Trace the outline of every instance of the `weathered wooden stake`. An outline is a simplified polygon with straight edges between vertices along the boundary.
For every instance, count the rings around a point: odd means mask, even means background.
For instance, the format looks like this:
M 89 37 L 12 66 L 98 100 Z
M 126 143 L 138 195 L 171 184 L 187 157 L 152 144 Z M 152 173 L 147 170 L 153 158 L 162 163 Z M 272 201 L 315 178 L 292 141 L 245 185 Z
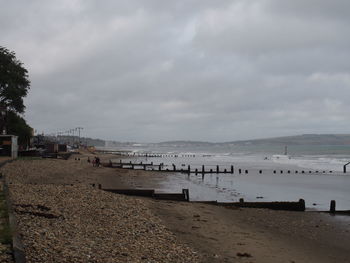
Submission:
M 216 168 L 216 173 L 219 173 L 219 165 L 217 165 Z
M 206 166 L 202 165 L 202 174 L 206 173 L 205 172 L 205 167 Z
M 305 211 L 305 200 L 303 199 L 299 199 L 299 202 L 301 206 L 301 210 L 304 211 Z
M 189 201 L 189 189 L 182 189 L 182 192 L 186 201 Z
M 350 162 L 349 162 L 343 166 L 343 172 L 346 173 L 346 166 L 350 164 Z
M 231 165 L 231 174 L 235 173 L 234 172 L 234 167 L 235 166 Z
M 331 213 L 335 213 L 336 209 L 336 201 L 335 200 L 331 200 L 330 205 L 330 211 Z

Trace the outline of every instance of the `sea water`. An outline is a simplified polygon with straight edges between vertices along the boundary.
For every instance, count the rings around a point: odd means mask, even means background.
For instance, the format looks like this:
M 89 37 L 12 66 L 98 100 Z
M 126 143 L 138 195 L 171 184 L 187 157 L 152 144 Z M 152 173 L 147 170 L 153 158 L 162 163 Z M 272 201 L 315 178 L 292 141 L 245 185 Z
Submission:
M 224 145 L 205 145 L 183 144 L 179 145 L 175 143 L 171 145 L 145 144 L 130 145 L 114 148 L 119 151 L 130 151 L 130 155 L 143 153 L 160 154 L 163 157 L 133 157 L 132 162 L 151 162 L 155 164 L 164 163 L 163 169 L 172 170 L 174 164 L 177 170 L 186 169 L 190 164 L 191 170 L 198 169 L 198 175 L 192 174 L 188 175 L 184 173 L 164 174 L 164 179 L 158 185 L 158 191 L 169 192 L 180 192 L 182 188 L 188 188 L 190 192 L 190 199 L 198 201 L 238 201 L 239 198 L 243 198 L 247 201 L 297 201 L 301 198 L 305 200 L 308 209 L 323 210 L 328 210 L 330 201 L 335 199 L 337 203 L 337 210 L 350 210 L 350 164 L 348 173 L 343 173 L 343 165 L 350 161 L 350 146 L 306 146 L 302 145 L 288 146 L 287 156 L 283 146 L 256 146 L 250 145 L 244 146 Z M 225 168 L 229 173 L 233 164 L 235 174 L 225 173 L 215 174 L 217 164 L 222 172 Z M 206 171 L 213 170 L 213 174 L 201 174 L 203 164 Z

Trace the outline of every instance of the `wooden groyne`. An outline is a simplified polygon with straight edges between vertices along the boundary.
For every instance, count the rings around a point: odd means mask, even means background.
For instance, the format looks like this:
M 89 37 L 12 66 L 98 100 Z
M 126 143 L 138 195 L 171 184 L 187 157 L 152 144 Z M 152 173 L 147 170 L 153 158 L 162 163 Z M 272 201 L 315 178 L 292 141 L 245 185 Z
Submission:
M 337 212 L 336 207 L 336 202 L 335 200 L 331 200 L 330 203 L 330 207 L 329 211 L 325 211 L 323 212 L 329 213 L 335 215 L 350 215 L 350 210 L 338 210 Z
M 230 207 L 247 208 L 258 208 L 275 210 L 296 211 L 305 211 L 306 208 L 304 199 L 299 199 L 299 201 L 283 201 L 261 202 L 245 202 L 243 198 L 239 198 L 239 202 L 229 202 L 207 201 L 190 201 L 189 194 L 189 189 L 182 189 L 182 193 L 156 193 L 154 189 L 114 189 L 102 188 L 102 184 L 91 184 L 92 187 L 100 189 L 104 191 L 120 194 L 135 196 L 147 197 L 156 199 L 161 200 L 184 201 L 188 202 L 208 204 L 230 208 Z M 350 210 L 336 210 L 336 204 L 335 200 L 331 200 L 330 205 L 330 211 L 311 211 L 316 212 L 329 213 L 335 215 L 350 215 Z
M 242 199 L 238 202 L 231 202 L 203 201 L 205 202 L 197 201 L 191 201 L 197 203 L 203 203 L 227 207 L 234 207 L 257 208 L 263 208 L 277 210 L 300 211 L 305 211 L 305 202 L 302 198 L 297 202 L 246 202 Z M 161 200 L 184 201 L 189 202 L 189 189 L 182 189 L 182 193 L 156 193 L 154 189 L 108 189 L 104 188 L 100 185 L 98 185 L 98 188 L 108 192 L 127 195 L 136 196 L 147 197 L 156 199 Z
M 267 169 L 250 169 L 252 170 L 247 169 L 237 168 L 233 165 L 227 165 L 223 167 L 218 165 L 200 165 L 202 166 L 195 165 L 196 168 L 190 165 L 181 164 L 180 167 L 174 164 L 168 165 L 162 163 L 156 164 L 152 162 L 133 162 L 131 161 L 127 162 L 123 162 L 121 159 L 119 162 L 115 162 L 109 161 L 109 163 L 104 163 L 103 166 L 116 168 L 137 170 L 141 170 L 165 172 L 175 172 L 179 173 L 200 175 L 211 174 L 248 174 L 252 173 L 259 174 L 331 174 L 335 173 L 331 170 L 295 170 L 287 169 L 289 170 L 278 169 L 280 170 L 274 169 L 275 170 Z
M 182 193 L 156 193 L 155 190 L 151 189 L 110 189 L 102 188 L 99 184 L 99 188 L 105 191 L 120 194 L 136 196 L 148 197 L 161 200 L 183 201 L 189 202 L 189 190 L 187 189 L 182 189 Z
M 194 202 L 201 203 L 210 204 L 219 206 L 230 207 L 254 208 L 260 208 L 276 210 L 297 211 L 305 211 L 305 201 L 302 199 L 296 202 L 291 201 L 287 201 L 283 202 L 284 201 L 264 202 L 245 202 L 243 198 L 241 198 L 239 202 L 228 202 L 206 201 L 196 201 Z
M 119 156 L 137 157 L 156 158 L 166 158 L 191 157 L 196 157 L 196 155 L 194 154 L 179 154 L 161 153 L 139 153 L 127 151 L 116 151 L 100 150 L 96 150 L 96 152 L 103 153 L 121 155 Z

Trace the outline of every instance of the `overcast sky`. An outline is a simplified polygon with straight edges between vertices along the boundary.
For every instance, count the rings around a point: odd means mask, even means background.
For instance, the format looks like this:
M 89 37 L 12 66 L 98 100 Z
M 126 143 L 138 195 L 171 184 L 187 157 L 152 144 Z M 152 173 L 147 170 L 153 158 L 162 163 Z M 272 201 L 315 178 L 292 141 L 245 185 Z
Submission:
M 350 0 L 235 0 L 229 1 L 197 0 L 175 1 L 153 0 L 141 1 L 56 0 L 8 1 L 0 0 L 0 44 L 15 52 L 29 72 L 31 90 L 25 101 L 26 109 L 25 118 L 34 129 L 48 133 L 62 131 L 79 126 L 84 127 L 83 136 L 123 141 L 153 142 L 182 139 L 189 140 L 222 141 L 312 133 L 350 133 Z

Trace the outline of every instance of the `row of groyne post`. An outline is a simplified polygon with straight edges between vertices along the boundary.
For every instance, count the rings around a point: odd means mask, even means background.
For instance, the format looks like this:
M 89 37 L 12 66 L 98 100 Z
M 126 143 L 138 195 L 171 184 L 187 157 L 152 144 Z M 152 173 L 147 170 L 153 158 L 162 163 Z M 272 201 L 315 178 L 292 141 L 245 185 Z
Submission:
M 136 196 L 149 197 L 161 200 L 184 201 L 188 202 L 201 203 L 211 204 L 215 205 L 228 207 L 232 206 L 250 208 L 266 208 L 276 210 L 304 211 L 305 211 L 305 200 L 300 198 L 298 202 L 289 201 L 259 202 L 247 202 L 242 198 L 239 199 L 239 202 L 229 202 L 207 201 L 190 201 L 189 189 L 182 189 L 182 193 L 158 193 L 153 189 L 115 189 L 105 188 L 100 184 L 91 184 L 92 187 L 102 190 L 114 193 L 128 195 Z M 348 215 L 350 214 L 350 210 L 336 210 L 336 201 L 331 199 L 330 203 L 330 207 L 329 211 L 320 211 L 323 212 L 327 212 L 333 214 L 341 214 Z
M 164 172 L 175 172 L 189 174 L 203 174 L 247 174 L 251 173 L 264 174 L 332 174 L 335 172 L 331 170 L 293 170 L 289 169 L 285 170 L 281 169 L 268 170 L 260 169 L 254 169 L 253 171 L 248 169 L 237 168 L 233 165 L 225 166 L 224 167 L 217 165 L 202 165 L 198 167 L 198 165 L 193 166 L 181 164 L 180 167 L 174 164 L 166 165 L 163 163 L 156 164 L 153 162 L 134 162 L 130 161 L 128 162 L 124 162 L 121 160 L 118 162 L 112 162 L 111 160 L 107 166 L 117 168 L 137 170 L 159 171 Z
M 180 157 L 184 158 L 195 157 L 197 156 L 194 154 L 176 154 L 152 153 L 147 153 L 129 152 L 112 152 L 102 151 L 100 152 L 107 153 L 113 153 L 117 154 L 121 156 L 132 157 L 137 157 L 156 158 L 176 158 Z
M 112 152 L 121 156 L 134 157 L 159 158 L 173 158 L 182 157 L 180 158 L 196 157 L 196 154 L 171 154 L 149 153 L 125 152 Z M 193 171 L 189 168 L 190 169 L 176 169 L 176 166 L 171 169 L 168 168 L 162 169 L 162 171 L 172 171 L 190 173 L 195 173 L 199 174 L 200 173 L 204 174 L 209 173 L 235 173 L 231 170 L 234 168 L 226 168 L 223 170 L 218 172 L 218 168 L 214 169 L 204 170 L 199 168 L 195 168 Z M 289 169 L 289 170 L 276 169 L 272 171 L 272 173 L 277 174 L 277 173 L 284 174 L 282 173 L 293 174 L 293 173 L 297 174 L 299 173 L 304 174 L 308 173 L 309 174 L 331 174 L 335 172 L 331 170 L 293 170 Z M 140 166 L 144 167 L 144 171 L 148 167 L 155 166 L 150 170 L 161 170 L 160 168 L 159 166 L 166 167 L 168 166 L 163 164 L 165 163 L 161 163 L 157 165 L 152 162 L 149 164 L 145 164 L 139 163 L 126 163 L 123 165 L 132 165 L 132 167 L 128 167 L 128 169 L 133 169 Z M 250 170 L 244 169 L 238 169 L 238 174 L 248 174 Z M 350 163 L 349 162 L 343 165 L 343 173 L 347 173 L 347 167 Z M 262 174 L 265 170 L 261 169 L 257 173 Z M 269 171 L 268 169 L 269 173 L 271 173 L 271 168 Z M 126 167 L 119 167 L 125 169 Z M 171 165 L 174 166 L 174 164 Z

